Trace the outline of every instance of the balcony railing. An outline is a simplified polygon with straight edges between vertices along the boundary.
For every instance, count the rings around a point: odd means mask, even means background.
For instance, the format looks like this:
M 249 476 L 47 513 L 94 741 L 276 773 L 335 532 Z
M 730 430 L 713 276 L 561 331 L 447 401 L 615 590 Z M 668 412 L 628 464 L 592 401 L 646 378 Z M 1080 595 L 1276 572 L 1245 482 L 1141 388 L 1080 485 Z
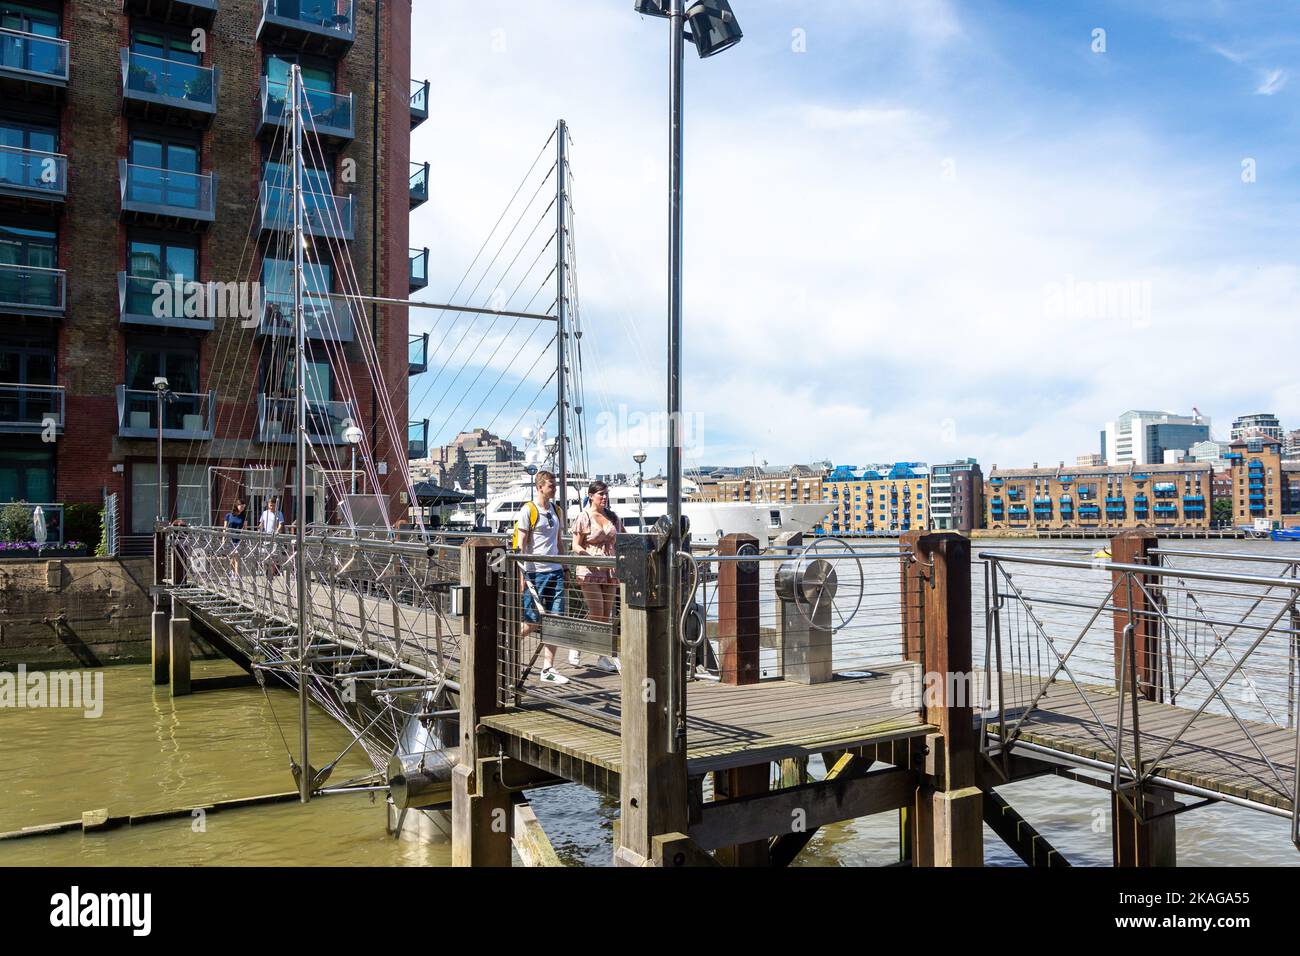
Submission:
M 126 324 L 145 325 L 172 328 L 211 331 L 215 326 L 215 317 L 205 306 L 201 315 L 189 316 L 184 315 L 184 293 L 177 299 L 174 280 L 156 277 L 130 276 L 123 270 L 117 274 L 120 322 Z M 162 292 L 158 283 L 164 283 L 167 288 Z
M 408 423 L 408 460 L 421 459 L 428 456 L 428 435 L 429 419 Z
M 410 98 L 410 128 L 413 129 L 428 119 L 428 108 L 430 83 L 428 79 L 421 81 L 412 80 L 412 90 Z
M 163 439 L 210 440 L 213 436 L 213 423 L 216 404 L 215 390 L 207 393 L 172 393 L 162 402 Z M 120 384 L 117 388 L 118 436 L 125 438 L 156 438 L 158 427 L 158 393 L 151 389 L 129 389 Z
M 216 68 L 160 58 L 123 48 L 120 52 L 123 102 L 146 113 L 159 111 L 165 115 L 207 123 L 215 115 L 220 72 Z
M 426 247 L 422 249 L 411 249 L 409 264 L 409 288 L 412 293 L 428 286 L 428 273 L 429 249 Z
M 304 296 L 303 309 L 306 336 L 311 339 L 350 342 L 354 340 L 354 324 L 350 306 L 346 300 L 330 298 L 319 294 L 308 293 Z M 259 334 L 277 336 L 291 336 L 295 334 L 293 324 L 293 293 L 282 293 L 263 290 L 262 318 L 259 328 Z
M 65 87 L 69 77 L 69 46 L 67 40 L 8 29 L 0 29 L 0 78 L 57 87 Z
M 305 94 L 309 115 L 306 121 L 306 129 L 310 132 L 314 131 L 318 136 L 343 141 L 350 141 L 355 137 L 353 95 L 306 89 Z M 264 77 L 261 81 L 261 110 L 258 133 L 270 127 L 283 127 L 286 123 L 289 93 L 287 83 L 273 82 Z
M 409 205 L 412 210 L 426 202 L 429 197 L 429 173 L 430 163 L 411 163 L 412 170 L 409 180 Z
M 63 154 L 40 150 L 32 150 L 9 146 L 0 146 L 0 193 L 22 197 L 61 203 L 65 200 L 67 191 L 67 157 Z
M 264 44 L 288 45 L 313 52 L 338 54 L 346 51 L 355 40 L 354 6 L 352 0 L 264 0 L 262 17 L 258 29 L 257 39 Z
M 142 216 L 207 223 L 215 220 L 216 174 L 197 174 L 132 164 L 119 159 L 119 180 L 122 212 Z
M 15 383 L 0 383 L 0 433 L 40 433 L 52 428 L 55 434 L 62 434 L 64 422 L 65 394 L 62 386 Z
M 306 435 L 313 444 L 343 445 L 347 442 L 342 435 L 347 423 L 357 417 L 350 403 L 337 401 L 324 402 L 309 402 L 307 409 Z M 258 394 L 258 439 L 265 443 L 290 443 L 296 441 L 297 400 L 293 398 L 281 398 Z
M 428 349 L 429 333 L 410 335 L 408 347 L 409 375 L 422 374 L 428 370 Z
M 328 238 L 351 240 L 355 237 L 354 218 L 355 197 L 334 195 L 311 191 L 303 191 L 304 209 L 303 224 L 304 232 L 310 235 Z M 292 231 L 294 224 L 294 213 L 291 189 L 273 185 L 263 181 L 260 190 L 260 229 L 275 231 Z
M 66 290 L 66 270 L 0 263 L 0 312 L 15 314 L 46 315 L 54 316 L 63 314 L 65 310 Z

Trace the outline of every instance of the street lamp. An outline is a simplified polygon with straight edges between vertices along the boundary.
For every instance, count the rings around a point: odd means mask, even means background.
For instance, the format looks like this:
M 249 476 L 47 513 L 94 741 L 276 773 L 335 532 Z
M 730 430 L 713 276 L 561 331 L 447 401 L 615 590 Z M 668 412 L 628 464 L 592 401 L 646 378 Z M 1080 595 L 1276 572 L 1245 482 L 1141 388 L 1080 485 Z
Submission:
M 349 443 L 351 450 L 351 465 L 350 469 L 351 495 L 355 496 L 357 492 L 357 481 L 355 468 L 356 458 L 356 447 L 362 441 L 364 434 L 351 418 L 344 419 L 342 437 Z
M 633 458 L 638 468 L 638 529 L 644 532 L 643 507 L 643 466 L 647 458 L 646 451 L 638 449 L 634 454 Z
M 700 57 L 705 58 L 737 44 L 743 35 L 727 0 L 635 0 L 636 11 L 669 19 L 670 52 L 669 67 L 670 108 L 669 164 L 668 347 L 667 405 L 668 417 L 667 505 L 669 522 L 668 639 L 675 675 L 680 658 L 677 615 L 682 605 L 678 555 L 682 544 L 681 509 L 682 469 L 680 432 L 682 344 L 682 240 L 683 68 L 686 20 L 690 20 L 692 40 Z M 682 748 L 685 734 L 685 714 L 679 704 L 677 680 L 670 681 L 666 701 L 673 728 L 669 735 L 668 750 L 675 754 Z
M 156 523 L 161 523 L 165 521 L 164 501 L 163 446 L 164 410 L 164 402 L 175 402 L 175 396 L 169 388 L 169 380 L 165 377 L 159 376 L 154 378 L 153 385 L 156 391 L 157 411 L 156 429 L 157 441 L 157 506 Z

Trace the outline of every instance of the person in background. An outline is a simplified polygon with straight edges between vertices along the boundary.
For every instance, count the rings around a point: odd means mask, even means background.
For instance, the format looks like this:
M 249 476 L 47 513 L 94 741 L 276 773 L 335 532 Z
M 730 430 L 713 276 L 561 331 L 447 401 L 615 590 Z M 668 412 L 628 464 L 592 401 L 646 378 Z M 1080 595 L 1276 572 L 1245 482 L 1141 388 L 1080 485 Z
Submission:
M 616 535 L 625 532 L 621 520 L 609 507 L 609 492 L 606 483 L 594 480 L 588 488 L 586 506 L 575 520 L 572 531 L 574 553 L 611 558 L 615 555 Z M 613 610 L 618 581 L 610 567 L 580 566 L 576 575 L 591 621 L 608 622 Z M 595 665 L 597 669 L 616 674 L 621 669 L 619 658 L 600 655 Z
M 535 478 L 535 500 L 525 504 L 520 513 L 515 528 L 515 547 L 521 554 L 536 557 L 561 555 L 560 522 L 554 503 L 556 478 L 550 471 L 540 471 Z M 547 613 L 560 614 L 564 612 L 564 574 L 562 565 L 556 562 L 531 560 L 522 562 L 523 618 L 520 634 L 521 638 L 527 637 L 540 624 L 542 609 Z M 567 684 L 569 680 L 554 669 L 555 646 L 542 643 L 541 648 L 542 669 L 539 678 L 544 684 Z
M 266 507 L 259 519 L 259 529 L 265 533 L 272 534 L 278 533 L 283 528 L 284 522 L 283 514 L 278 507 L 278 499 L 273 496 L 268 499 Z
M 236 499 L 231 511 L 225 517 L 222 527 L 230 531 L 237 532 L 243 529 L 247 522 L 247 506 L 243 499 Z M 229 535 L 232 549 L 231 560 L 232 573 L 239 574 L 238 548 L 240 537 L 238 533 Z

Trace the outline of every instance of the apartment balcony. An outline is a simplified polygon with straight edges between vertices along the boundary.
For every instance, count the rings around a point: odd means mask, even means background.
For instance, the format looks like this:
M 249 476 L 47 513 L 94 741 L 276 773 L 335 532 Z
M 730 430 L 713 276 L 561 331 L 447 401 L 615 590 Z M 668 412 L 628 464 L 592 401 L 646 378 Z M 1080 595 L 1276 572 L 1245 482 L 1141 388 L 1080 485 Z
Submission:
M 213 331 L 216 319 L 205 304 L 201 315 L 189 316 L 184 315 L 185 289 L 178 297 L 174 281 L 156 277 L 131 276 L 122 270 L 117 275 L 119 306 L 119 319 L 121 324 L 203 331 Z
M 123 0 L 123 11 L 128 14 L 133 14 L 157 21 L 186 25 L 210 27 L 215 17 L 218 7 L 218 0 Z
M 305 128 L 321 139 L 337 144 L 347 143 L 355 139 L 355 113 L 352 93 L 342 94 L 325 91 L 306 89 L 305 94 L 308 109 Z M 257 135 L 287 127 L 288 99 L 288 88 L 286 83 L 272 82 L 264 76 L 261 81 L 261 104 Z
M 308 402 L 307 409 L 306 435 L 311 443 L 319 445 L 346 445 L 343 430 L 357 417 L 352 405 L 346 402 L 331 401 L 327 402 Z M 264 443 L 283 444 L 296 442 L 297 429 L 297 398 L 281 398 L 258 394 L 258 440 Z
M 429 419 L 408 423 L 408 460 L 422 459 L 428 457 L 428 437 Z
M 56 434 L 62 434 L 64 422 L 65 394 L 62 386 L 0 382 L 0 434 L 40 434 L 52 426 Z
M 410 130 L 415 128 L 428 119 L 428 112 L 430 81 L 426 79 L 422 81 L 412 80 L 412 89 L 410 99 Z
M 170 393 L 170 397 L 162 402 L 162 438 L 167 439 L 208 441 L 212 438 L 216 404 L 216 391 L 204 393 Z M 118 437 L 156 439 L 158 432 L 158 393 L 151 389 L 129 389 L 124 385 L 117 385 Z
M 288 47 L 297 50 L 331 56 L 341 56 L 349 50 L 355 40 L 355 24 L 353 0 L 264 0 L 262 16 L 258 26 L 257 39 L 260 43 Z
M 0 263 L 0 314 L 15 315 L 26 315 L 61 318 L 65 314 L 66 298 L 66 270 Z
M 44 212 L 61 208 L 67 198 L 67 157 L 60 153 L 6 146 L 0 146 L 0 197 L 8 207 Z
M 413 249 L 409 250 L 410 257 L 409 262 L 409 292 L 415 292 L 428 286 L 428 273 L 429 249 L 426 247 L 422 249 Z
M 332 298 L 317 294 L 308 293 L 304 298 L 303 307 L 306 337 L 311 340 L 353 342 L 355 335 L 354 324 L 350 306 L 346 300 Z M 264 290 L 262 296 L 261 319 L 257 334 L 269 336 L 294 336 L 293 315 L 293 293 L 268 292 Z
M 166 122 L 207 128 L 215 115 L 220 74 L 217 68 L 164 59 L 124 49 L 120 51 L 123 109 L 128 115 Z
M 52 102 L 61 98 L 69 80 L 69 45 L 67 40 L 9 29 L 0 29 L 0 89 L 7 98 L 38 102 Z
M 408 351 L 409 375 L 421 374 L 428 371 L 428 349 L 429 333 L 416 334 L 409 337 Z
M 411 163 L 412 171 L 409 180 L 409 208 L 413 209 L 428 201 L 429 195 L 429 175 L 430 163 Z
M 119 181 L 122 218 L 132 222 L 184 228 L 204 228 L 215 220 L 217 174 L 201 174 L 163 169 L 133 164 L 119 159 Z
M 339 240 L 352 240 L 355 236 L 355 200 L 353 196 L 339 196 L 304 190 L 304 205 L 303 228 L 307 235 Z M 263 231 L 292 231 L 294 227 L 294 213 L 291 190 L 280 186 L 273 186 L 263 180 L 259 196 L 259 228 Z

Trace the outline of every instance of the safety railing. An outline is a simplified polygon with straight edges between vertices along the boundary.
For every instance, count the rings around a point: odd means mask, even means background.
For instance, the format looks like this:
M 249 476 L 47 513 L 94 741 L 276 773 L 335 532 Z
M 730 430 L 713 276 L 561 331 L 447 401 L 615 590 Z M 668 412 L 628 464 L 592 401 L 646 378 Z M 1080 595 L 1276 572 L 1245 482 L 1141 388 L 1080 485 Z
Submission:
M 165 529 L 163 585 L 173 596 L 237 636 L 259 672 L 295 686 L 302 672 L 314 700 L 347 726 L 357 726 L 357 701 L 367 702 L 374 707 L 357 736 L 378 767 L 385 766 L 410 707 L 401 710 L 402 721 L 384 721 L 395 702 L 413 703 L 455 688 L 461 636 L 451 597 L 460 580 L 460 549 L 439 543 L 404 543 L 335 535 L 327 529 L 309 528 L 301 555 L 292 529 L 276 532 L 194 526 Z M 306 634 L 298 632 L 298 562 L 302 560 L 306 584 L 303 603 Z
M 68 161 L 66 155 L 46 150 L 35 150 L 0 144 L 0 192 L 61 202 L 66 198 Z
M 1300 840 L 1297 800 L 1300 730 L 1297 718 L 1297 642 L 1300 637 L 1300 581 L 1295 577 L 1296 560 L 1154 548 L 1118 555 L 1129 560 L 1091 559 L 985 551 L 987 620 L 986 693 L 981 720 L 985 750 L 990 756 L 1016 749 L 1068 751 L 1095 769 L 1106 769 L 1117 794 L 1141 818 L 1140 790 L 1150 784 L 1290 815 L 1293 840 Z
M 494 569 L 498 575 L 497 642 L 497 705 L 504 707 L 518 706 L 531 700 L 555 704 L 604 721 L 618 724 L 620 688 L 618 675 L 619 587 L 614 575 L 614 558 L 567 554 L 536 559 L 503 549 L 496 556 Z

